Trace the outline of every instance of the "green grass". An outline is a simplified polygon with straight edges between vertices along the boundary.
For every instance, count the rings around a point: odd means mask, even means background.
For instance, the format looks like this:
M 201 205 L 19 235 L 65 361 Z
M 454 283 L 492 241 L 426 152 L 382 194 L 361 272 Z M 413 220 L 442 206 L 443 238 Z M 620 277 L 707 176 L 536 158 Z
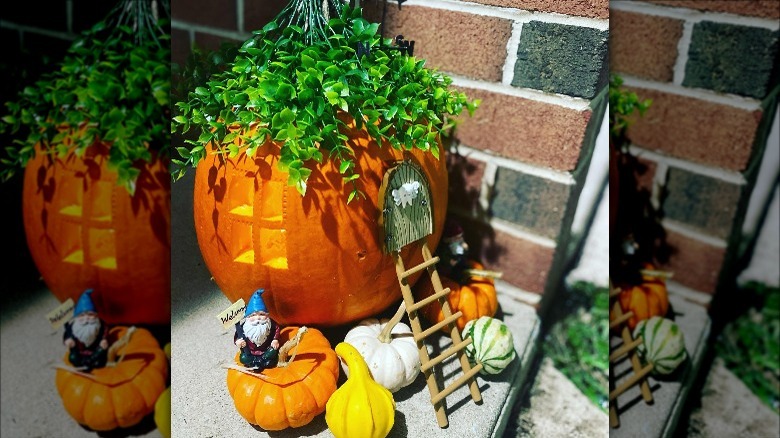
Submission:
M 609 366 L 608 359 L 609 351 L 608 292 L 607 288 L 600 288 L 588 283 L 578 282 L 571 287 L 564 306 L 568 314 L 555 323 L 546 337 L 544 344 L 544 354 L 553 361 L 555 367 L 563 373 L 584 395 L 605 412 L 608 408 L 608 378 Z
M 780 414 L 780 289 L 752 283 L 739 292 L 755 302 L 755 305 L 742 315 L 725 327 L 716 344 L 716 353 L 725 363 L 727 368 L 743 381 L 758 398 L 777 413 Z

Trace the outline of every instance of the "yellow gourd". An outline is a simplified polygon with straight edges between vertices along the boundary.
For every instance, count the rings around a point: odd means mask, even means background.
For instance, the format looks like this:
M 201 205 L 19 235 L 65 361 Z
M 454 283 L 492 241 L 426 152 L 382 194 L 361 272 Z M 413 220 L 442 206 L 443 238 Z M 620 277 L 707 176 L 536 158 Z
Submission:
M 372 379 L 365 361 L 356 348 L 347 343 L 343 342 L 336 346 L 335 350 L 338 356 L 344 361 L 350 372 L 348 380 L 332 394 L 326 405 L 326 413 L 325 417 L 327 425 L 336 438 L 383 438 L 388 435 L 394 424 L 395 403 L 391 392 Z

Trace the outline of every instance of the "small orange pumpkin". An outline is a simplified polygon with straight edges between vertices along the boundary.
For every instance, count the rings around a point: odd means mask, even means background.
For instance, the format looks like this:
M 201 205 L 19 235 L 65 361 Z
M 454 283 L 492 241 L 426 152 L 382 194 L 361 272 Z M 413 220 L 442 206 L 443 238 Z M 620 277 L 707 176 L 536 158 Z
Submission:
M 451 292 L 448 296 L 448 302 L 453 313 L 460 311 L 464 314 L 455 322 L 461 332 L 468 321 L 475 320 L 483 316 L 494 316 L 498 308 L 498 302 L 494 282 L 491 278 L 479 276 L 470 276 L 465 284 L 461 284 L 442 275 L 441 279 L 443 288 L 450 288 Z M 426 306 L 421 309 L 423 316 L 432 323 L 438 323 L 444 319 L 441 307 L 437 301 Z M 419 282 L 415 289 L 418 300 L 431 296 L 434 292 L 430 279 L 426 274 Z M 475 261 L 469 261 L 470 269 L 483 269 L 483 265 Z
M 170 324 L 170 179 L 167 159 L 154 158 L 150 163 L 139 160 L 139 173 L 134 196 L 117 183 L 118 173 L 108 167 L 110 145 L 96 142 L 80 158 L 72 152 L 61 158 L 37 146 L 35 156 L 27 163 L 24 176 L 23 203 L 24 223 L 28 246 L 35 264 L 49 289 L 61 302 L 71 298 L 76 302 L 84 289 L 95 289 L 93 298 L 102 318 L 109 324 Z
M 286 364 L 264 370 L 263 377 L 231 369 L 227 373 L 227 387 L 241 416 L 249 422 L 269 431 L 283 430 L 289 427 L 301 427 L 311 422 L 313 418 L 325 411 L 327 401 L 336 389 L 339 372 L 339 361 L 329 342 L 320 331 L 309 327 L 297 347 L 292 347 L 295 354 L 294 360 Z M 297 334 L 298 327 L 286 327 L 281 331 L 279 341 L 282 345 Z M 235 358 L 236 365 L 241 366 L 238 352 Z
M 355 171 L 361 175 L 355 182 L 368 198 L 346 203 L 353 184 L 344 182 L 337 163 L 333 159 L 311 168 L 306 196 L 300 196 L 295 187 L 287 186 L 288 174 L 279 170 L 279 145 L 270 141 L 259 147 L 252 159 L 243 153 L 235 158 L 215 154 L 211 144 L 207 156 L 198 163 L 194 189 L 194 220 L 199 246 L 205 262 L 221 291 L 233 302 L 241 298 L 247 300 L 256 289 L 265 287 L 264 299 L 271 315 L 282 325 L 304 324 L 333 326 L 374 316 L 401 298 L 393 258 L 382 251 L 382 231 L 377 224 L 380 215 L 379 192 L 385 172 L 401 160 L 409 160 L 419 165 L 426 174 L 431 188 L 434 233 L 427 238 L 428 247 L 435 248 L 441 236 L 447 207 L 447 175 L 443 147 L 439 160 L 431 153 L 418 150 L 396 150 L 388 144 L 378 145 L 368 135 L 366 129 L 354 129 L 354 122 L 346 118 L 348 126 L 343 132 L 348 138 L 345 145 L 354 152 Z M 400 255 L 407 267 L 422 263 L 422 240 L 404 247 Z M 408 280 L 412 285 L 421 274 L 417 273 Z
M 625 285 L 619 286 L 621 290 L 618 299 L 623 312 L 633 312 L 633 315 L 627 322 L 628 327 L 633 331 L 636 326 L 640 321 L 649 319 L 655 316 L 664 317 L 668 311 L 669 305 L 667 289 L 663 278 L 658 278 L 643 276 L 643 282 L 638 285 Z M 610 319 L 613 319 L 613 315 L 610 315 Z
M 65 408 L 69 415 L 79 423 L 96 431 L 109 431 L 120 427 L 125 428 L 137 424 L 147 415 L 154 411 L 156 401 L 167 387 L 168 363 L 165 354 L 157 341 L 148 330 L 136 328 L 125 345 L 118 348 L 117 353 L 123 359 L 114 366 L 108 366 L 92 370 L 92 379 L 63 369 L 58 369 L 56 373 L 56 386 Z M 128 327 L 113 327 L 109 332 L 109 342 L 112 343 L 123 338 L 128 331 Z M 71 366 L 66 352 L 64 360 L 67 365 Z

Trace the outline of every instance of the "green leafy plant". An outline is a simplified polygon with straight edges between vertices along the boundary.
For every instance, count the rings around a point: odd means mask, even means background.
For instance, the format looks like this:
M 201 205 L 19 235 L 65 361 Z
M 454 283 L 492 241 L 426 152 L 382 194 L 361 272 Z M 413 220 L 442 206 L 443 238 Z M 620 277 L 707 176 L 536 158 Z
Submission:
M 717 355 L 722 358 L 727 368 L 743 381 L 748 388 L 768 406 L 780 415 L 780 289 L 753 283 L 746 286 L 740 295 L 754 300 L 756 305 L 748 309 L 746 313 L 727 325 L 719 337 L 715 347 Z
M 72 152 L 81 157 L 94 142 L 110 143 L 109 167 L 116 170 L 119 182 L 132 194 L 139 171 L 136 165 L 138 160 L 152 160 L 152 151 L 162 152 L 171 144 L 167 122 L 170 117 L 170 39 L 166 30 L 168 19 L 156 20 L 149 1 L 126 0 L 120 3 L 105 19 L 94 26 L 70 47 L 64 59 L 55 70 L 45 74 L 32 85 L 24 88 L 15 99 L 4 103 L 7 110 L 0 123 L 0 132 L 7 132 L 14 137 L 13 144 L 4 148 L 4 155 L 0 155 L 0 179 L 7 180 L 36 155 L 36 146 L 41 152 L 63 157 Z
M 627 129 L 633 121 L 633 117 L 636 112 L 641 117 L 652 103 L 651 99 L 641 100 L 636 93 L 629 91 L 622 87 L 623 83 L 623 79 L 617 75 L 611 75 L 609 85 L 609 99 L 610 135 L 616 146 L 621 147 L 627 145 L 626 134 Z
M 607 395 L 609 366 L 608 359 L 609 353 L 608 288 L 597 287 L 590 283 L 578 282 L 571 287 L 568 314 L 553 326 L 547 336 L 544 345 L 544 354 L 553 361 L 554 366 L 562 372 L 584 395 L 603 410 L 607 411 L 608 403 Z
M 419 149 L 439 156 L 438 137 L 453 125 L 445 116 L 460 114 L 465 108 L 472 112 L 479 102 L 470 102 L 464 94 L 451 91 L 451 78 L 423 67 L 424 62 L 391 47 L 391 41 L 377 36 L 378 24 L 363 20 L 360 8 L 352 8 L 341 0 L 331 0 L 327 11 L 322 10 L 322 0 L 293 0 L 276 18 L 243 44 L 237 55 L 223 71 L 215 73 L 204 85 L 191 90 L 187 99 L 176 103 L 177 112 L 172 123 L 172 132 L 186 133 L 192 129 L 198 138 L 184 140 L 188 146 L 176 148 L 182 158 L 172 160 L 178 167 L 173 176 L 177 179 L 209 153 L 209 144 L 215 145 L 217 152 L 232 158 L 244 153 L 251 158 L 268 139 L 280 143 L 279 169 L 288 172 L 288 182 L 304 196 L 312 165 L 321 164 L 327 159 L 334 160 L 346 182 L 353 182 L 348 202 L 362 194 L 354 183 L 360 176 L 355 170 L 352 150 L 346 145 L 347 137 L 343 132 L 348 123 L 342 115 L 349 114 L 359 130 L 363 127 L 378 145 L 387 144 L 396 149 Z M 358 55 L 358 46 L 369 48 L 370 53 Z

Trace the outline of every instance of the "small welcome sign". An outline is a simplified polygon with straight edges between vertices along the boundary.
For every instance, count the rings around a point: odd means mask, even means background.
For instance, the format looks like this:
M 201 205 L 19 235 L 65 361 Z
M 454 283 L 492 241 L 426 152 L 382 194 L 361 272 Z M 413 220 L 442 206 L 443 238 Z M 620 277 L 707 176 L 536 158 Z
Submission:
M 246 307 L 245 300 L 241 298 L 226 309 L 221 312 L 216 316 L 220 321 L 222 325 L 224 330 L 227 330 L 233 326 L 237 322 L 244 318 Z
M 70 320 L 73 314 L 74 308 L 74 304 L 73 299 L 69 298 L 55 309 L 48 313 L 46 316 L 47 319 L 55 331 L 60 329 L 66 322 Z

